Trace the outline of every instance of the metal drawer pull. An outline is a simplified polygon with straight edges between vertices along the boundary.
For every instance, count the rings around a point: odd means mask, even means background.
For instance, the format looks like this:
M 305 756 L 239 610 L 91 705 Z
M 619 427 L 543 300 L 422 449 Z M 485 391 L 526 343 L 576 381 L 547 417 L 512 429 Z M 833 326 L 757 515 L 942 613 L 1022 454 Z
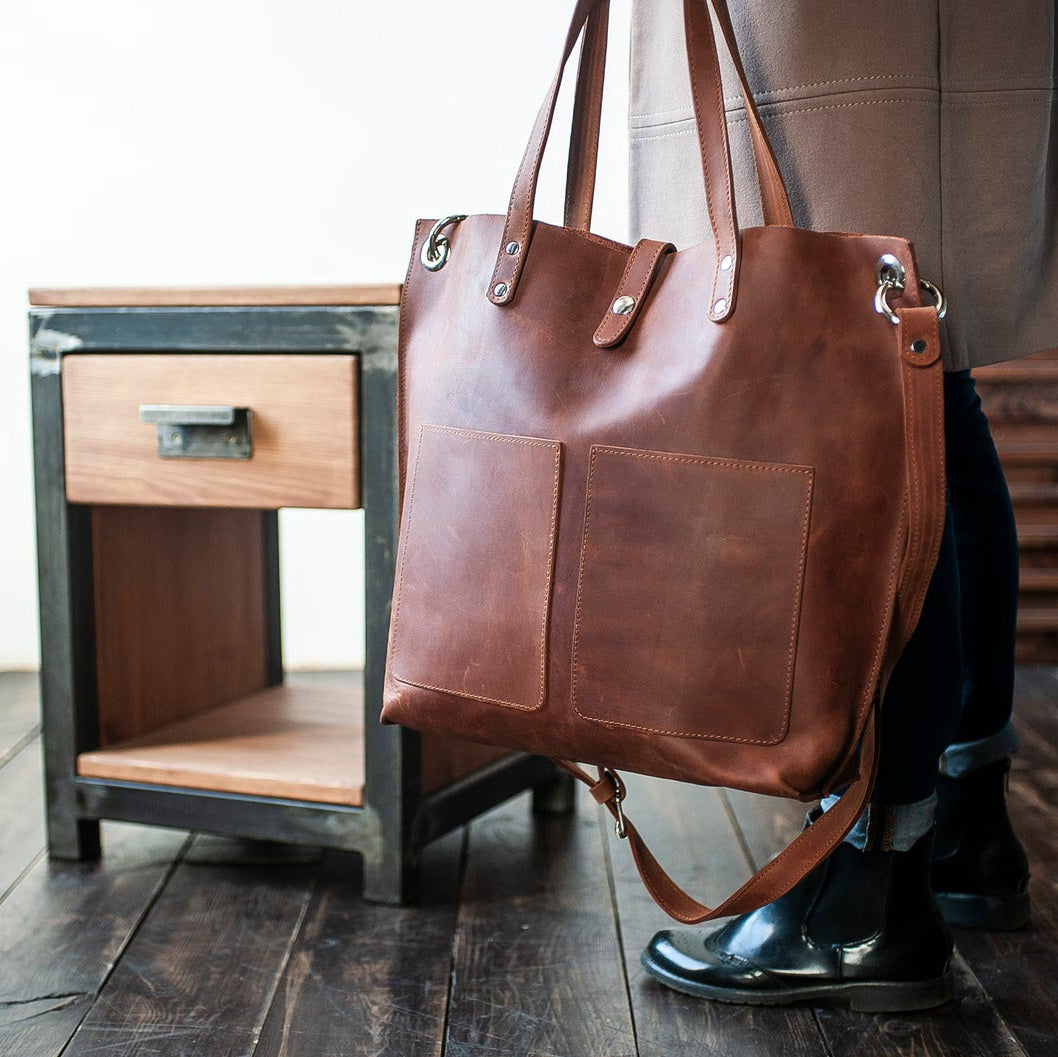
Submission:
M 141 422 L 157 424 L 157 451 L 159 456 L 167 458 L 205 458 L 250 459 L 252 455 L 252 409 L 227 406 L 193 405 L 166 405 L 144 404 L 139 406 L 139 418 Z

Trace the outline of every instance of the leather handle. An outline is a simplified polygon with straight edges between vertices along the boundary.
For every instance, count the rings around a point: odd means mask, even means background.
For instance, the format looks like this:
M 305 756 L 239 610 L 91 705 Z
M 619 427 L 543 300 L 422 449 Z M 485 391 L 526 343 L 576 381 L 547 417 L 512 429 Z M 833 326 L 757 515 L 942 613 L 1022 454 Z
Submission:
M 602 0 L 589 14 L 585 27 L 578 69 L 567 170 L 564 222 L 566 227 L 588 231 L 591 223 L 597 167 L 609 20 L 609 0 Z
M 590 226 L 596 170 L 607 39 L 606 34 L 609 0 L 603 0 L 590 16 L 581 51 L 568 167 L 565 225 L 587 230 Z M 763 127 L 757 107 L 745 73 L 726 0 L 713 0 L 713 7 L 735 69 L 745 105 L 764 225 L 793 226 L 791 207 L 775 156 Z M 578 122 L 578 114 L 585 117 Z
M 590 788 L 595 798 L 623 823 L 640 876 L 654 900 L 673 918 L 690 925 L 752 910 L 781 897 L 835 850 L 868 803 L 877 773 L 880 743 L 877 720 L 890 674 L 916 626 L 939 550 L 945 515 L 945 495 L 942 368 L 937 314 L 934 307 L 901 308 L 896 334 L 902 382 L 905 434 L 907 536 L 890 621 L 887 647 L 878 684 L 860 742 L 860 773 L 833 807 L 801 832 L 782 852 L 754 874 L 734 893 L 714 908 L 697 901 L 678 886 L 661 867 L 633 825 L 622 814 L 623 785 L 613 773 L 600 768 L 597 780 L 576 764 L 561 760 L 553 761 Z
M 707 201 L 716 252 L 708 316 L 718 323 L 728 318 L 734 308 L 739 266 L 738 228 L 719 65 L 707 0 L 684 0 L 686 49 Z M 538 113 L 512 191 L 496 262 L 486 294 L 495 305 L 509 304 L 515 295 L 528 252 L 539 169 L 566 64 L 587 20 L 606 0 L 577 0 L 558 69 Z M 752 137 L 763 195 L 767 193 L 769 213 L 788 219 L 789 206 L 782 180 L 749 91 L 724 0 L 708 0 L 715 8 L 729 47 L 734 47 L 735 65 L 745 92 L 747 110 L 755 130 Z M 585 86 L 577 103 L 599 114 L 601 106 L 602 78 L 598 29 L 590 29 L 585 38 Z M 597 152 L 596 119 L 587 118 L 572 140 L 579 159 Z M 575 186 L 587 188 L 583 161 L 573 164 Z M 582 217 L 587 194 L 575 189 L 572 196 Z

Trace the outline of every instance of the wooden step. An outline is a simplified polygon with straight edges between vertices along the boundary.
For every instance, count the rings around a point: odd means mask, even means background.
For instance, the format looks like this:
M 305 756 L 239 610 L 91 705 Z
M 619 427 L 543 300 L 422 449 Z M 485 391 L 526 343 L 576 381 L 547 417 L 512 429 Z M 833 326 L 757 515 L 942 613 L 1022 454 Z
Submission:
M 1056 435 L 1053 440 L 1024 441 L 1002 440 L 997 443 L 997 450 L 1001 461 L 1004 465 L 1009 464 L 1014 466 L 1023 465 L 1058 464 L 1058 430 L 1055 430 Z
M 1054 382 L 1038 381 L 1033 378 L 1021 386 L 1008 385 L 994 387 L 982 386 L 980 390 L 989 420 L 994 425 L 1044 424 L 1052 428 L 1058 421 L 1058 386 Z
M 1013 481 L 1008 483 L 1011 499 L 1015 506 L 1037 506 L 1051 504 L 1058 505 L 1058 483 L 1037 481 Z
M 1019 548 L 1024 549 L 1041 549 L 1058 548 L 1058 525 L 1046 524 L 1019 524 L 1017 528 Z
M 1017 622 L 1017 632 L 1021 634 L 1026 633 L 1058 631 L 1058 608 L 1034 607 L 1019 607 Z
M 1022 592 L 1040 593 L 1045 592 L 1058 592 L 1058 568 L 1024 568 L 1020 571 L 1019 586 Z
M 1058 361 L 1050 360 L 1037 360 L 1027 359 L 978 369 L 974 373 L 975 382 L 981 387 L 993 385 L 1000 386 L 1025 384 L 1031 385 L 1043 382 L 1058 382 Z

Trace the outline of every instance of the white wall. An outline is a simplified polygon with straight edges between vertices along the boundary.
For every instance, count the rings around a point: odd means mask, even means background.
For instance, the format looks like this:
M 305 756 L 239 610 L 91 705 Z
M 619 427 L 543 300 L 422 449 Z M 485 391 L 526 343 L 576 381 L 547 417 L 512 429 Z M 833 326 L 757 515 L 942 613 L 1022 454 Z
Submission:
M 34 666 L 38 660 L 25 329 L 25 289 L 32 285 L 133 285 L 400 281 L 415 220 L 418 216 L 503 211 L 533 116 L 553 71 L 573 0 L 406 0 L 402 3 L 358 0 L 94 0 L 44 0 L 5 5 L 0 45 L 0 475 L 0 669 Z M 293 667 L 347 664 L 358 660 L 360 606 L 346 596 L 356 590 L 359 514 L 292 512 L 284 515 L 287 660 Z M 595 230 L 623 238 L 625 223 L 625 124 L 628 0 L 614 0 L 609 94 Z M 558 219 L 567 130 L 558 126 L 538 213 Z M 343 590 L 324 589 L 336 579 L 330 563 L 334 554 L 344 555 Z

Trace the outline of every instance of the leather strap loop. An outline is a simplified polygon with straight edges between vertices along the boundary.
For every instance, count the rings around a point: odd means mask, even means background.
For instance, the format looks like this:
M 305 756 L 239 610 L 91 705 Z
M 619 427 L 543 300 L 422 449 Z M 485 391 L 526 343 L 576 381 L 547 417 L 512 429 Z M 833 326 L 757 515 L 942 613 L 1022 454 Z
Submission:
M 600 348 L 611 348 L 623 341 L 634 322 L 638 317 L 664 257 L 675 252 L 675 245 L 643 238 L 632 250 L 613 300 L 594 335 L 594 344 Z
M 879 685 L 866 720 L 860 746 L 860 773 L 833 807 L 800 833 L 780 854 L 751 876 L 737 891 L 713 909 L 691 897 L 666 874 L 626 815 L 623 820 L 636 866 L 650 895 L 672 918 L 690 925 L 752 910 L 782 896 L 836 849 L 869 802 L 877 772 L 879 751 L 878 717 L 889 676 L 915 627 L 938 554 L 945 516 L 945 489 L 943 435 L 943 395 L 937 314 L 933 307 L 901 309 L 897 337 L 902 376 L 906 441 L 905 454 L 907 489 L 908 534 Z M 597 781 L 576 764 L 556 759 L 555 764 L 592 788 L 593 795 L 618 819 L 616 785 L 606 780 L 602 769 Z M 915 353 L 912 343 L 926 342 L 926 351 Z

